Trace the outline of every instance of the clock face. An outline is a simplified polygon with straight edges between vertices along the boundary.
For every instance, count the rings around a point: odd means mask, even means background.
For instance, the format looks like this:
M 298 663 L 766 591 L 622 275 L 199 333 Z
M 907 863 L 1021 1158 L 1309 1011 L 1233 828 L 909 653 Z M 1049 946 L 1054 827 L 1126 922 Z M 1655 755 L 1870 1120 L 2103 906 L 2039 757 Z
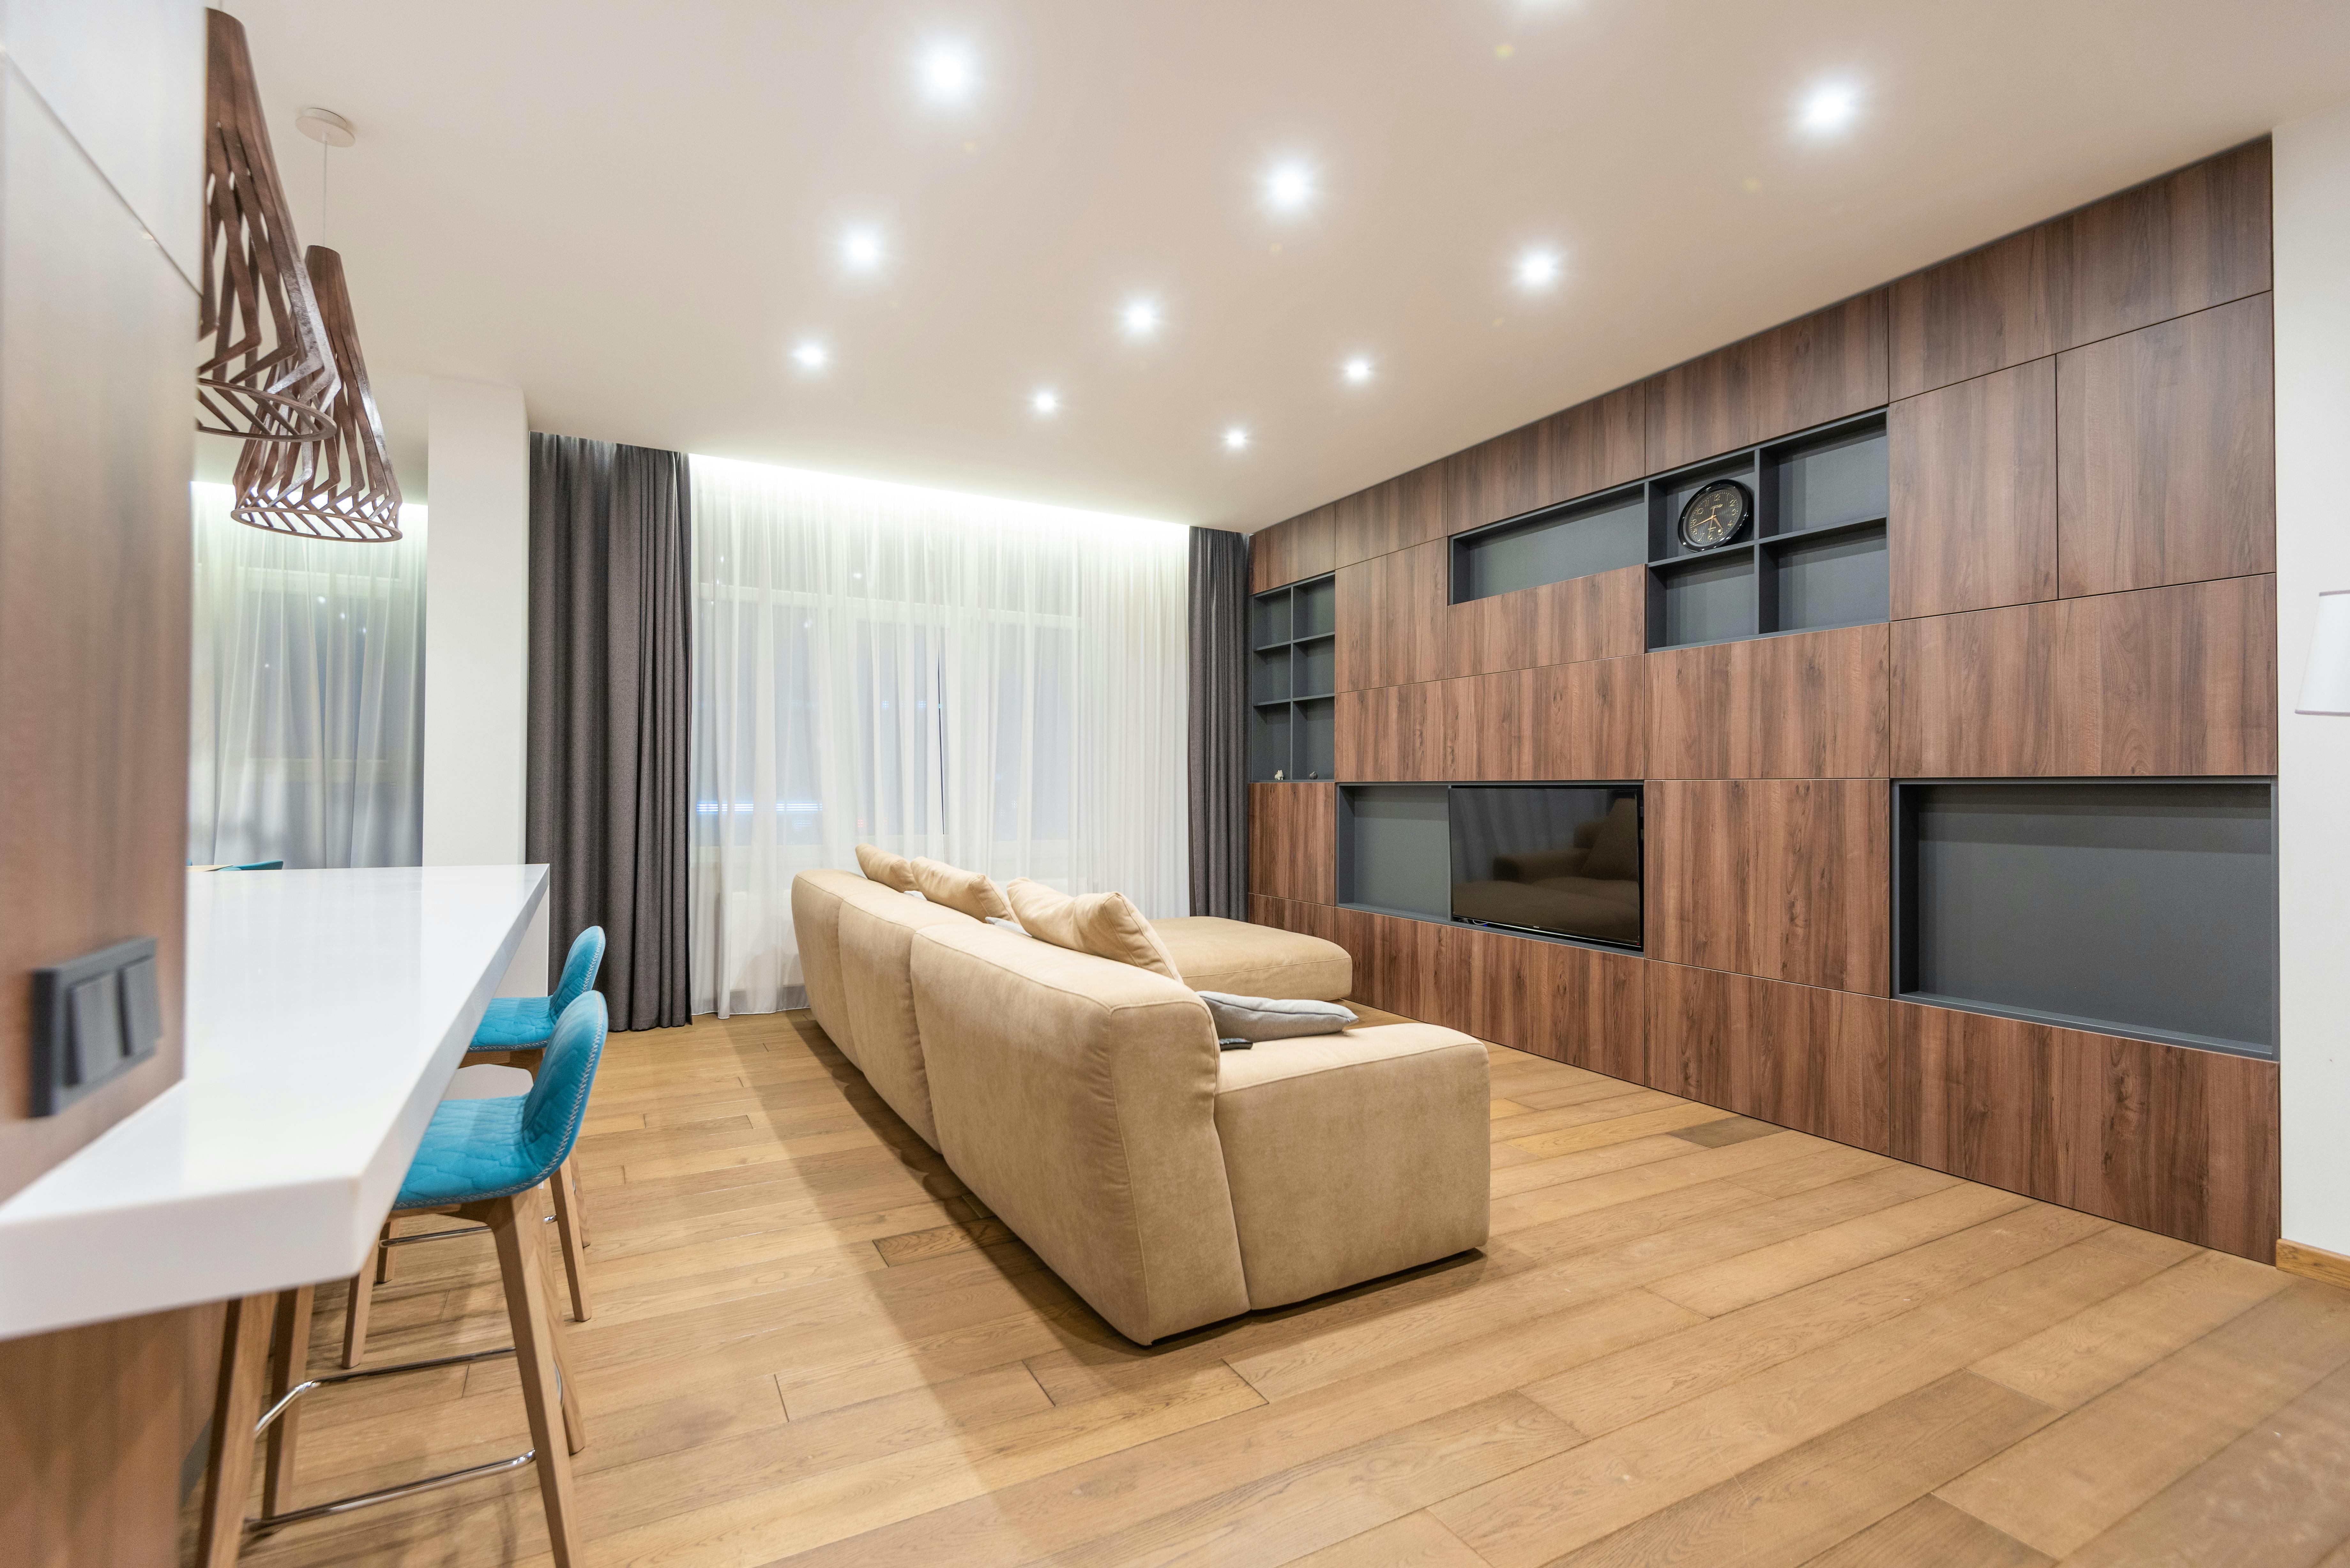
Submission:
M 1684 544 L 1693 549 L 1709 550 L 1731 544 L 1743 528 L 1750 515 L 1749 492 L 1736 481 L 1721 481 L 1705 486 L 1687 502 L 1679 522 Z

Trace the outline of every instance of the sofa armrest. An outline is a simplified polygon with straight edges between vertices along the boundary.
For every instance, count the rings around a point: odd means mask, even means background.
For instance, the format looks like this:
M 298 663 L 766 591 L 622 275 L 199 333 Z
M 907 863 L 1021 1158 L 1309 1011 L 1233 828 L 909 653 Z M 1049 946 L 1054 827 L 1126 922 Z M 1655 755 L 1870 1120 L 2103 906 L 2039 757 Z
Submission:
M 1252 1308 L 1277 1306 L 1481 1246 L 1488 1237 L 1490 1078 L 1486 1047 L 1459 1031 L 1408 1023 L 1263 1044 L 1222 1057 L 1216 1114 Z

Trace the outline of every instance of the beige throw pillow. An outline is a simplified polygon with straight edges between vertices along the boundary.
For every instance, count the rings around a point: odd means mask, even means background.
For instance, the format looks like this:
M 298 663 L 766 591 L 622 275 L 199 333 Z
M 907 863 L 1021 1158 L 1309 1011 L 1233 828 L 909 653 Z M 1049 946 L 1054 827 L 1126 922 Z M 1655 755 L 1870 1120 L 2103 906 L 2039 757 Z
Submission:
M 858 844 L 855 851 L 860 868 L 867 878 L 898 892 L 912 892 L 916 888 L 910 875 L 910 862 L 903 857 L 869 844 Z
M 928 899 L 981 920 L 1012 917 L 1013 910 L 1001 889 L 983 873 L 965 871 L 924 857 L 909 862 L 913 885 Z
M 1023 877 L 1011 883 L 1007 890 L 1022 927 L 1031 935 L 1054 945 L 1149 970 L 1180 983 L 1182 978 L 1166 944 L 1125 894 L 1113 892 L 1070 897 Z

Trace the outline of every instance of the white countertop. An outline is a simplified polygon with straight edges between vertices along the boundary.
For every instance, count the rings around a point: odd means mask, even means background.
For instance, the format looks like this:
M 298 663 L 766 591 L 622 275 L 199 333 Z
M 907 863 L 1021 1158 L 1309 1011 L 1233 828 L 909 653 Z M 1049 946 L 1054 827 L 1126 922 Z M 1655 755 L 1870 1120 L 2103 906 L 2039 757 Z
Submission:
M 544 866 L 201 873 L 189 876 L 184 1078 L 0 1205 L 0 1338 L 348 1276 L 360 1266 L 439 1101 L 546 890 Z

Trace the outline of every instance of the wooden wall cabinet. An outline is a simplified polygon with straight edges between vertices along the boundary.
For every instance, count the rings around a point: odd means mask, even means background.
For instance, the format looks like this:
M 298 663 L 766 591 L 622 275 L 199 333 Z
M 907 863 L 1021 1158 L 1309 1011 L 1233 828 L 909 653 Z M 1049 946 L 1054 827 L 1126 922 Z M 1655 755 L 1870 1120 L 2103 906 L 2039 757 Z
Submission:
M 1335 504 L 1327 504 L 1297 517 L 1251 535 L 1251 593 L 1261 593 L 1295 581 L 1328 574 L 1335 566 Z
M 1648 1082 L 1671 1093 L 1879 1153 L 1889 1152 L 1889 1003 L 1887 1000 L 1659 962 L 1646 964 Z
M 2270 572 L 2274 566 L 2274 424 L 2271 298 L 2264 294 L 2068 351 L 2058 358 L 2058 573 L 2061 594 L 2074 597 Z
M 1335 784 L 1325 783 L 1253 783 L 1249 787 L 1249 891 L 1277 898 L 1325 904 L 1335 902 Z
M 1648 734 L 1646 761 L 1650 777 L 1688 779 L 1885 777 L 1887 768 L 1889 718 L 1888 628 L 1879 624 L 1652 653 L 1647 658 Z
M 2258 775 L 2276 770 L 2276 674 L 2274 577 L 2262 576 L 1897 622 L 1893 628 L 1894 774 L 1905 777 L 2095 775 Z
M 1887 403 L 1886 291 L 1880 288 L 1670 369 L 1645 383 L 1646 460 L 1648 472 L 1659 472 Z
M 1890 1151 L 1895 1157 L 2267 1262 L 2272 1259 L 2279 1228 L 2278 1070 L 2274 1063 L 1900 1002 L 1892 1002 Z
M 2052 599 L 2057 595 L 2057 364 L 2053 358 L 2038 359 L 1896 402 L 1889 411 L 1891 508 L 1888 525 L 1891 611 L 1896 619 Z
M 1643 971 L 1652 966 L 1635 957 L 1492 932 L 1478 932 L 1470 951 L 1471 1010 L 1470 1030 L 1483 1039 L 1635 1083 L 1653 1082 L 1648 1071 Z
M 1646 645 L 1647 569 L 1631 566 L 1445 607 L 1444 672 L 1457 675 L 1483 674 L 1549 665 L 1639 655 Z
M 1653 781 L 1646 792 L 1647 953 L 1654 960 L 1877 996 L 1888 994 L 1889 793 L 1879 780 Z

